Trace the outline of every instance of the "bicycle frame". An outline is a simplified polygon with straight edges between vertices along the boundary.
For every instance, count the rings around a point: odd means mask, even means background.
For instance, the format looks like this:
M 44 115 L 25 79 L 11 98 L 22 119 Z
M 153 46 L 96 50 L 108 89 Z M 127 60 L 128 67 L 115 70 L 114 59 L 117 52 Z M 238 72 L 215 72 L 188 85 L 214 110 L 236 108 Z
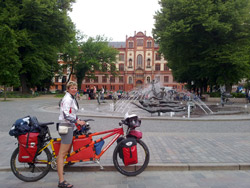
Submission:
M 101 141 L 113 136 L 114 136 L 111 141 L 108 142 L 106 146 L 102 149 L 99 155 L 94 154 L 94 157 L 92 158 L 82 160 L 68 161 L 64 161 L 65 164 L 70 163 L 82 162 L 91 161 L 95 161 L 100 159 L 100 158 L 110 147 L 121 135 L 124 135 L 124 132 L 123 127 L 121 128 L 117 128 L 105 131 L 97 132 L 86 135 L 84 135 L 74 136 L 73 139 L 82 138 L 92 137 L 106 134 L 108 134 L 96 140 L 91 140 L 93 141 L 89 144 L 80 148 L 77 150 L 72 152 L 66 156 L 65 155 L 65 159 L 72 156 L 81 151 L 89 147 L 94 147 L 94 144 L 101 142 Z M 46 148 L 50 145 L 52 150 L 53 156 L 53 157 L 57 158 L 54 145 L 55 140 L 56 141 L 61 141 L 61 138 L 52 138 L 47 145 L 42 148 L 39 152 L 40 152 Z M 38 161 L 44 163 L 48 163 L 50 164 L 51 162 L 40 160 Z

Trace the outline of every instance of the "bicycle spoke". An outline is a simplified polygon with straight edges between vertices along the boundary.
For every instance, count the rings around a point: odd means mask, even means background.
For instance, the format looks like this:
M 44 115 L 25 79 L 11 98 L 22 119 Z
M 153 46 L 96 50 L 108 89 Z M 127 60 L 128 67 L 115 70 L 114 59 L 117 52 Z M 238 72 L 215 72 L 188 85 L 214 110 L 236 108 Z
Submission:
M 51 155 L 47 147 L 40 155 L 36 157 L 35 163 L 22 163 L 18 161 L 18 156 L 19 152 L 18 147 L 14 152 L 11 158 L 11 168 L 15 176 L 24 181 L 28 181 L 26 182 L 32 181 L 36 181 L 40 179 L 46 175 L 49 171 L 50 169 L 50 165 L 48 162 L 46 163 L 45 161 L 50 161 L 51 159 Z
M 129 176 L 134 176 L 139 174 L 144 171 L 144 170 L 147 166 L 149 161 L 149 152 L 147 147 L 142 141 L 138 141 L 137 145 L 138 163 L 136 164 L 125 166 L 122 159 L 119 157 L 118 146 L 117 147 L 114 152 L 113 158 L 114 164 L 118 171 L 123 174 Z

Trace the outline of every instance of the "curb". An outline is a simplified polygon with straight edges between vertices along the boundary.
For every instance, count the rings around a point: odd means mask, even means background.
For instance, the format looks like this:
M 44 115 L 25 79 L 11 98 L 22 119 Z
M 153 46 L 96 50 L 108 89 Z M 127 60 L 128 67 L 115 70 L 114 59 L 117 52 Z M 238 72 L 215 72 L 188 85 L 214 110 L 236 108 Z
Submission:
M 226 171 L 245 170 L 250 170 L 250 163 L 189 163 L 183 164 L 173 163 L 170 163 L 166 164 L 149 164 L 145 171 L 212 171 L 221 170 Z M 94 165 L 88 165 L 84 166 L 75 166 L 65 167 L 65 172 L 71 172 L 96 171 L 117 171 L 114 165 L 103 165 L 104 169 L 102 170 L 100 168 L 100 166 Z M 7 172 L 11 171 L 11 167 L 0 167 L 0 172 Z M 53 171 L 55 170 L 50 170 Z

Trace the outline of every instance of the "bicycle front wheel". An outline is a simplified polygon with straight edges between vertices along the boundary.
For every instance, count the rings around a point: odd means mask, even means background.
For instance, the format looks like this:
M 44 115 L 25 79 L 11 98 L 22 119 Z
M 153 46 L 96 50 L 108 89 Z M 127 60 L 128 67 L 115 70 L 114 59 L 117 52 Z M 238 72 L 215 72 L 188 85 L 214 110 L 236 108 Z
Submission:
M 35 158 L 35 162 L 33 163 L 27 163 L 19 162 L 18 159 L 19 152 L 19 148 L 16 148 L 11 157 L 10 166 L 11 164 L 11 169 L 15 176 L 21 180 L 27 182 L 33 182 L 39 180 L 45 176 L 47 175 L 50 170 L 50 166 L 49 161 L 51 161 L 52 157 L 52 156 L 48 148 L 46 148 Z
M 142 140 L 137 140 L 137 151 L 138 163 L 136 164 L 125 166 L 122 159 L 120 158 L 119 154 L 119 150 L 121 143 L 118 144 L 115 149 L 113 155 L 113 162 L 116 169 L 122 174 L 128 176 L 135 176 L 143 172 L 148 165 L 150 156 L 148 147 L 146 145 Z

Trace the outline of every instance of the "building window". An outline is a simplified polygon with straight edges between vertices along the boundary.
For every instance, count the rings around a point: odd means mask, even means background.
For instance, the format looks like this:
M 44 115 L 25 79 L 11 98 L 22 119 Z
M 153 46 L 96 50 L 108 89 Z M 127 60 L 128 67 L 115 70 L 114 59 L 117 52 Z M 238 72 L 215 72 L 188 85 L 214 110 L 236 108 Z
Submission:
M 147 41 L 147 48 L 151 48 L 152 46 L 152 42 L 151 41 Z
M 124 64 L 119 64 L 119 71 L 124 71 Z
M 158 52 L 155 57 L 157 58 L 155 59 L 159 61 L 160 59 L 161 61 L 161 56 Z
M 143 74 L 136 74 L 136 76 L 135 74 L 136 78 L 143 78 Z
M 113 83 L 115 82 L 115 77 L 114 76 L 110 76 L 110 82 Z
M 119 76 L 119 83 L 123 83 L 123 76 Z
M 138 55 L 137 58 L 137 68 L 142 67 L 142 55 Z
M 119 54 L 119 61 L 124 61 L 124 54 Z
M 63 76 L 62 79 L 62 83 L 65 83 L 67 78 L 65 77 L 67 76 Z
M 160 71 L 160 64 L 155 64 L 155 71 Z
M 55 82 L 58 82 L 59 78 L 59 76 L 56 76 L 55 78 Z
M 164 66 L 164 71 L 169 71 L 169 66 L 168 68 L 167 63 L 165 63 Z
M 86 77 L 88 78 L 85 78 L 85 83 L 89 83 L 90 82 L 90 78 Z
M 149 57 L 147 60 L 147 67 L 150 68 L 150 65 L 151 61 Z
M 129 77 L 129 84 L 132 84 L 133 82 L 132 77 Z
M 107 83 L 107 77 L 106 76 L 102 76 L 102 83 Z
M 95 77 L 94 79 L 94 83 L 98 83 L 98 77 Z
M 67 68 L 65 66 L 63 69 L 63 73 L 66 74 L 67 74 Z
M 119 86 L 119 90 L 123 90 L 123 86 Z
M 132 59 L 130 57 L 129 62 L 129 68 L 132 68 Z
M 129 43 L 129 48 L 133 48 L 134 47 L 133 42 L 129 42 L 128 45 Z
M 111 84 L 111 90 L 115 90 L 115 86 L 114 85 L 112 86 Z
M 169 76 L 164 76 L 164 82 L 167 83 L 169 82 Z
M 137 39 L 137 46 L 143 46 L 143 39 Z
M 150 77 L 148 75 L 147 80 L 148 85 L 150 82 Z

